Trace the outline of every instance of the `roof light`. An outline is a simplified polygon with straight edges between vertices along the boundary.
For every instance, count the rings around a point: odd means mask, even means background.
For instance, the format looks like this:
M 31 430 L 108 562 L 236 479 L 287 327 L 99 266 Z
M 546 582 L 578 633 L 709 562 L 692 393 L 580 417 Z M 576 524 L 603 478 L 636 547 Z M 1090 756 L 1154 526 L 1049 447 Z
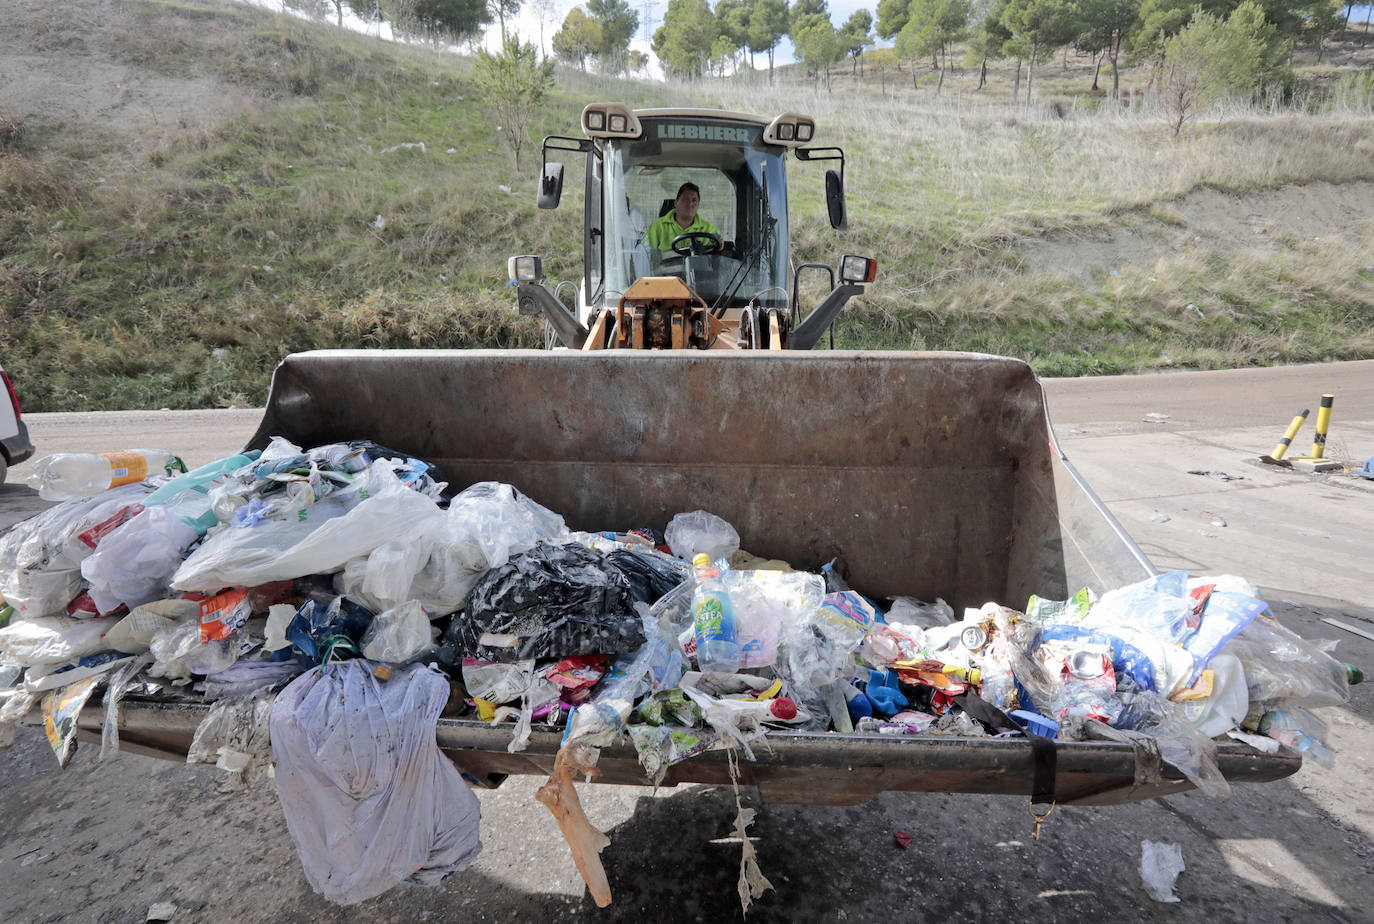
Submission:
M 789 112 L 780 115 L 773 119 L 765 129 L 763 139 L 764 143 L 794 148 L 811 139 L 814 134 L 814 121 L 806 116 Z
M 641 137 L 643 131 L 639 119 L 625 103 L 608 102 L 589 105 L 583 110 L 581 122 L 584 133 L 592 138 L 618 138 L 635 139 Z

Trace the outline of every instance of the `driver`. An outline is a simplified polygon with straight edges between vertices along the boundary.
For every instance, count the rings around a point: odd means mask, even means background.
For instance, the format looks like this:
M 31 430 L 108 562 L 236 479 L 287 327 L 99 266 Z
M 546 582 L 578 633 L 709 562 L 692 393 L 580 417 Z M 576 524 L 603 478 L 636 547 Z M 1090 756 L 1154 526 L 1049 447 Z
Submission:
M 649 246 L 661 251 L 670 251 L 673 240 L 681 235 L 689 233 L 709 233 L 719 238 L 719 231 L 709 222 L 698 215 L 700 191 L 697 185 L 686 181 L 677 191 L 674 208 L 658 218 L 649 226 L 645 240 Z

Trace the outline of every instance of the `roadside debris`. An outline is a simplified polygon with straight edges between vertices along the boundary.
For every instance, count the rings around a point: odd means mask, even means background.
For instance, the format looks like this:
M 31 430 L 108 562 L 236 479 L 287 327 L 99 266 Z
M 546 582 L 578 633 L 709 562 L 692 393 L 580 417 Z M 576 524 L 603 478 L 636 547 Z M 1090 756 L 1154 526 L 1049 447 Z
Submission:
M 1202 470 L 1189 470 L 1188 473 L 1207 477 L 1217 480 L 1225 481 L 1244 480 L 1244 476 L 1238 475 L 1233 475 L 1222 471 Z
M 1142 856 L 1140 866 L 1141 875 L 1147 892 L 1153 900 L 1163 903 L 1176 903 L 1180 901 L 1173 891 L 1177 878 L 1186 868 L 1183 859 L 1180 845 L 1143 840 L 1142 845 Z
M 1149 423 L 1161 423 L 1166 420 L 1170 419 L 1170 415 L 1160 412 L 1150 412 L 1143 417 L 1142 420 Z
M 478 483 L 450 496 L 429 463 L 362 441 L 303 449 L 278 438 L 267 447 L 175 478 L 159 476 L 62 503 L 0 537 L 0 586 L 13 610 L 0 635 L 0 742 L 17 722 L 41 717 L 62 766 L 74 752 L 77 719 L 88 699 L 106 721 L 102 754 L 117 750 L 120 709 L 147 700 L 208 705 L 187 760 L 216 764 L 240 788 L 274 773 L 275 785 L 308 881 L 329 900 L 351 905 L 406 881 L 431 884 L 466 867 L 478 853 L 478 802 L 435 740 L 440 714 L 510 728 L 509 752 L 525 750 L 536 729 L 563 732 L 552 773 L 536 797 L 551 810 L 597 905 L 610 904 L 612 890 L 599 854 L 610 841 L 582 813 L 573 773 L 595 777 L 600 748 L 631 743 L 647 780 L 657 786 L 678 765 L 709 751 L 724 751 L 736 790 L 735 834 L 743 846 L 738 891 L 744 910 L 771 888 L 747 831 L 757 813 L 739 800 L 740 760 L 754 760 L 780 732 L 878 735 L 904 739 L 1017 737 L 1053 751 L 1055 741 L 1152 742 L 1151 747 L 1204 794 L 1226 795 L 1213 738 L 1294 748 L 1322 763 L 1332 759 L 1323 723 L 1308 709 L 1345 702 L 1359 673 L 1277 623 L 1252 585 L 1233 576 L 1194 578 L 1179 570 L 1097 595 L 1083 588 L 1064 601 L 1031 596 L 1023 611 L 993 601 L 958 611 L 943 600 L 874 600 L 849 587 L 834 560 L 808 571 L 750 556 L 733 525 L 705 510 L 682 512 L 665 524 L 606 524 L 607 532 L 582 533 L 508 484 Z M 1169 902 L 1182 857 L 1146 841 L 1141 871 L 1155 899 Z M 913 835 L 897 831 L 893 842 L 907 850 Z

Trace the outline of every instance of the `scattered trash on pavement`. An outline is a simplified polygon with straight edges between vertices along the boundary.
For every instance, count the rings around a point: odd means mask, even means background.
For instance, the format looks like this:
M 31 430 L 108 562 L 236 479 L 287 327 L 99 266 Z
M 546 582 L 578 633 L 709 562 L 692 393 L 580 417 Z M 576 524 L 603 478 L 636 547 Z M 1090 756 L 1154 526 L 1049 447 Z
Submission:
M 1142 854 L 1140 866 L 1141 875 L 1147 892 L 1153 900 L 1163 903 L 1176 903 L 1181 901 L 1174 893 L 1173 889 L 1178 877 L 1186 868 L 1183 859 L 1180 845 L 1143 840 L 1142 845 Z

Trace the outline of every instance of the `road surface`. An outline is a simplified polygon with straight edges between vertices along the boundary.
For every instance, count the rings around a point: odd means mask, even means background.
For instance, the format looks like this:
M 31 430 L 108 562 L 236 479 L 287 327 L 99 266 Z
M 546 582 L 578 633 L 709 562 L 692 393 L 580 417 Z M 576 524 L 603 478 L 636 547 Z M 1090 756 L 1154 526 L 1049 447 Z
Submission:
M 547 811 L 532 799 L 539 780 L 516 779 L 482 794 L 484 851 L 472 868 L 432 890 L 399 890 L 350 909 L 335 908 L 309 891 L 272 792 L 222 793 L 215 773 L 122 754 L 103 764 L 84 746 L 70 768 L 59 772 L 42 738 L 30 730 L 10 752 L 0 752 L 0 921 L 142 921 L 153 902 L 174 902 L 178 921 L 738 921 L 738 843 L 729 840 L 734 798 L 728 789 L 693 786 L 656 793 L 633 787 L 582 787 L 588 816 L 613 839 L 603 856 L 616 900 L 607 910 L 594 908 Z M 1234 921 L 1365 921 L 1374 916 L 1373 687 L 1364 685 L 1347 708 L 1324 710 L 1339 757 L 1332 770 L 1310 764 L 1287 782 L 1241 789 L 1224 801 L 1191 793 L 1126 807 L 1057 809 L 1040 844 L 1031 842 L 1024 799 L 888 794 L 854 809 L 764 805 L 753 828 L 762 868 L 776 887 L 750 910 L 750 921 L 1029 920 Z M 1306 637 L 1338 637 L 1341 659 L 1374 666 L 1374 644 L 1317 621 L 1324 614 L 1374 631 L 1373 483 L 1348 475 L 1308 475 L 1258 465 L 1294 413 L 1328 391 L 1338 395 L 1327 454 L 1358 464 L 1374 454 L 1374 362 L 1272 369 L 1046 381 L 1050 410 L 1062 448 L 1158 566 L 1241 574 L 1265 586 L 1291 626 Z M 194 465 L 237 450 L 257 426 L 258 411 L 28 415 L 40 451 L 165 445 Z M 1143 838 L 1180 844 L 1187 868 L 1177 882 L 1178 905 L 1155 904 L 1143 890 L 1138 869 Z M 25 487 L 0 487 L 0 528 L 42 506 Z M 909 850 L 895 846 L 897 830 L 916 836 Z M 1190 470 L 1224 472 L 1237 480 L 1189 474 Z M 1311 424 L 1294 444 L 1306 448 Z

